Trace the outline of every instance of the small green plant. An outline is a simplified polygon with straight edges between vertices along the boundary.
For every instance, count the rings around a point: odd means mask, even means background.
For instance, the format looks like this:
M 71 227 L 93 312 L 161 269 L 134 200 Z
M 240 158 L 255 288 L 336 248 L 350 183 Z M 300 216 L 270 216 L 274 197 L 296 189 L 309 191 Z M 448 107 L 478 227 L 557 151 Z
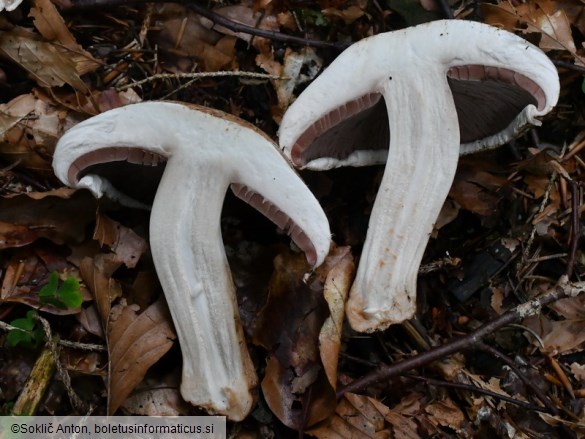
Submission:
M 44 334 L 42 328 L 40 327 L 36 318 L 38 314 L 34 309 L 27 312 L 26 317 L 16 319 L 10 322 L 10 325 L 15 328 L 10 330 L 7 335 L 7 341 L 8 345 L 14 347 L 20 344 L 25 347 L 32 348 L 36 347 L 43 340 Z
M 74 277 L 69 277 L 59 285 L 59 277 L 57 272 L 52 272 L 46 285 L 39 291 L 39 297 L 42 304 L 50 304 L 62 309 L 71 308 L 77 308 L 81 306 L 83 300 L 79 285 L 79 281 Z
M 329 20 L 322 12 L 306 8 L 300 8 L 295 11 L 299 20 L 305 24 L 317 26 L 322 27 L 326 27 L 330 24 Z

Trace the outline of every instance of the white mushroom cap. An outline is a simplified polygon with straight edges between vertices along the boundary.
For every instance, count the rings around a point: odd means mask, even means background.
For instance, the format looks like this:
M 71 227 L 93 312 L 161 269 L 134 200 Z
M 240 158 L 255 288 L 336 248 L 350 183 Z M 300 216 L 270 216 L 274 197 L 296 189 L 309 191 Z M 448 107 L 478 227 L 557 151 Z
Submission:
M 383 97 L 385 84 L 392 75 L 408 75 L 413 71 L 428 71 L 428 81 L 437 73 L 450 78 L 462 133 L 461 155 L 502 145 L 524 130 L 527 125 L 541 125 L 537 117 L 545 115 L 556 105 L 560 87 L 555 67 L 539 48 L 512 33 L 481 23 L 456 20 L 440 20 L 410 28 L 376 35 L 357 42 L 344 51 L 297 99 L 284 115 L 279 133 L 279 142 L 285 153 L 299 168 L 321 170 L 345 166 L 361 166 L 386 163 L 388 143 L 384 145 L 363 143 L 363 136 L 355 139 L 354 149 L 344 145 L 345 156 L 340 158 L 334 142 L 339 139 L 331 132 L 326 135 L 332 141 L 317 149 L 313 142 L 344 120 L 372 108 Z M 363 134 L 357 121 L 343 132 L 343 136 Z M 498 118 L 494 127 L 488 120 Z
M 262 212 L 289 235 L 305 253 L 310 264 L 315 266 L 322 263 L 330 247 L 329 225 L 320 205 L 271 140 L 249 124 L 225 113 L 192 105 L 164 102 L 149 102 L 126 106 L 103 113 L 79 124 L 67 132 L 58 142 L 53 163 L 56 175 L 68 186 L 88 188 L 98 197 L 104 194 L 133 205 L 139 204 L 112 184 L 107 170 L 123 162 L 147 165 L 167 163 L 153 203 L 150 224 L 150 239 L 155 266 L 173 318 L 183 353 L 183 375 L 181 391 L 185 399 L 212 412 L 227 415 L 230 420 L 242 420 L 253 406 L 252 389 L 258 380 L 249 356 L 239 319 L 233 282 L 222 243 L 220 217 L 225 194 L 230 183 L 236 195 Z M 126 174 L 123 179 L 131 179 L 134 175 Z M 146 190 L 146 186 L 140 186 L 134 190 Z
M 345 166 L 361 166 L 386 163 L 385 172 L 370 218 L 368 231 L 346 310 L 351 327 L 359 331 L 380 330 L 410 318 L 415 310 L 417 272 L 431 231 L 453 180 L 459 155 L 498 146 L 524 130 L 527 125 L 540 125 L 538 117 L 548 113 L 557 102 L 560 85 L 555 67 L 542 51 L 516 35 L 481 23 L 453 20 L 443 20 L 367 38 L 349 47 L 303 92 L 285 113 L 279 132 L 280 145 L 296 166 L 307 169 L 322 170 Z

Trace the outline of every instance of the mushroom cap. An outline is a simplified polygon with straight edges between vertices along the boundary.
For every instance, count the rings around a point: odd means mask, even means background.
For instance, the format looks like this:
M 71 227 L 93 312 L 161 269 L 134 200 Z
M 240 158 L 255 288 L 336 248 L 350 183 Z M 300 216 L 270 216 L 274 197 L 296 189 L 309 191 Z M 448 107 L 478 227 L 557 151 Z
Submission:
M 461 155 L 501 145 L 520 133 L 527 124 L 540 125 L 537 117 L 546 114 L 557 102 L 560 87 L 556 68 L 542 51 L 527 41 L 509 32 L 481 23 L 456 20 L 440 20 L 397 31 L 380 34 L 361 40 L 348 48 L 301 94 L 284 115 L 279 133 L 280 146 L 297 167 L 320 170 L 344 166 L 360 166 L 385 163 L 390 135 L 382 96 L 384 84 L 394 75 L 408 76 L 410 71 L 427 71 L 431 82 L 439 75 L 447 76 L 457 110 L 461 137 Z M 422 105 L 425 96 L 413 96 L 413 105 Z
M 132 185 L 136 193 L 128 194 L 113 185 L 109 172 L 115 163 L 126 162 L 139 165 L 156 166 L 177 155 L 197 151 L 198 159 L 208 171 L 217 173 L 218 185 L 222 180 L 232 184 L 235 193 L 289 233 L 292 239 L 306 253 L 311 265 L 320 265 L 329 251 L 330 241 L 328 222 L 320 206 L 297 175 L 293 172 L 289 162 L 270 138 L 252 125 L 236 117 L 223 112 L 191 104 L 171 102 L 144 102 L 114 109 L 91 118 L 68 130 L 59 141 L 54 156 L 53 165 L 56 176 L 67 186 L 89 189 L 97 198 L 106 195 L 132 207 L 145 206 L 134 198 L 146 189 L 146 183 L 136 183 Z M 130 180 L 135 176 L 128 174 L 123 178 Z

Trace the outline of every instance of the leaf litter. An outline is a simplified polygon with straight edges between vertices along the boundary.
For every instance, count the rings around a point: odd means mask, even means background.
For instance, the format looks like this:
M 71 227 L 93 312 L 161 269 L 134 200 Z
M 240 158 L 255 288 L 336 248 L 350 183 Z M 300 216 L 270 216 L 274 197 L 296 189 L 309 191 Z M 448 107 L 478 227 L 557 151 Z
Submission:
M 537 0 L 528 2 L 460 3 L 454 11 L 459 19 L 481 12 L 485 22 L 525 35 L 558 62 L 563 89 L 560 105 L 533 137 L 522 137 L 506 150 L 463 159 L 428 248 L 418 286 L 420 298 L 417 320 L 410 328 L 398 326 L 378 335 L 352 333 L 343 322 L 343 304 L 351 282 L 380 173 L 375 170 L 341 170 L 319 176 L 302 173 L 327 211 L 338 244 L 325 265 L 310 276 L 302 255 L 287 250 L 284 238 L 228 198 L 223 218 L 242 218 L 238 224 L 223 221 L 223 232 L 238 293 L 241 316 L 263 386 L 257 409 L 240 428 L 251 436 L 296 437 L 295 429 L 319 438 L 466 436 L 581 435 L 584 409 L 583 298 L 568 298 L 549 306 L 540 314 L 490 336 L 484 342 L 513 360 L 517 371 L 480 349 L 467 351 L 396 378 L 378 383 L 360 394 L 334 395 L 339 389 L 384 364 L 401 362 L 487 323 L 518 303 L 548 291 L 571 264 L 575 281 L 584 276 L 585 259 L 581 242 L 571 255 L 574 233 L 573 205 L 578 206 L 578 225 L 582 225 L 584 107 L 581 92 L 585 22 L 582 4 L 575 0 Z M 148 251 L 148 215 L 95 200 L 88 194 L 60 188 L 50 169 L 55 143 L 65 130 L 91 115 L 141 100 L 179 99 L 220 109 L 253 122 L 274 138 L 281 115 L 300 92 L 336 55 L 329 49 L 303 47 L 285 40 L 252 35 L 218 25 L 181 4 L 112 7 L 89 14 L 68 12 L 61 1 L 37 0 L 2 18 L 0 38 L 0 262 L 1 284 L 0 321 L 5 322 L 24 317 L 31 308 L 39 309 L 60 337 L 101 347 L 93 351 L 62 349 L 61 360 L 90 391 L 100 413 L 163 414 L 190 414 L 194 409 L 180 401 L 175 337 Z M 438 17 L 438 10 L 425 2 L 316 1 L 296 6 L 279 2 L 246 0 L 213 6 L 215 15 L 280 35 L 300 35 L 310 40 L 351 42 L 373 34 Z M 39 293 L 53 272 L 78 279 L 84 301 L 80 309 L 61 309 L 40 303 Z M 0 369 L 3 407 L 16 398 L 29 369 L 21 348 L 10 348 Z M 181 74 L 221 71 L 264 71 L 281 79 L 207 78 L 195 80 Z M 491 260 L 496 243 L 509 249 L 509 259 L 497 259 L 497 270 L 475 270 L 473 261 Z M 541 413 L 543 403 L 518 374 L 540 388 L 560 412 Z M 449 290 L 454 279 L 477 286 L 463 301 Z M 64 389 L 50 396 L 43 410 L 63 411 Z M 343 198 L 333 189 L 348 181 L 367 190 Z M 531 404 L 530 409 L 517 409 L 498 394 Z M 156 369 L 160 363 L 173 365 L 171 375 Z M 158 73 L 173 73 L 174 78 L 156 79 Z

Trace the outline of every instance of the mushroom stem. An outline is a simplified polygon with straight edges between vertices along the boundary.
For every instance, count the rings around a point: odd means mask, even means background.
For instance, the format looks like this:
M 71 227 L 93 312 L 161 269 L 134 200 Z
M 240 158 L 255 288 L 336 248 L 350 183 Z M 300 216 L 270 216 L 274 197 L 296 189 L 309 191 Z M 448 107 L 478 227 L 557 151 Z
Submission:
M 198 148 L 184 148 L 181 154 L 171 157 L 157 191 L 152 210 L 150 225 L 150 237 L 153 258 L 159 278 L 166 280 L 165 293 L 182 348 L 183 366 L 181 392 L 185 399 L 212 412 L 224 414 L 234 421 L 241 420 L 250 410 L 254 401 L 250 390 L 257 384 L 255 370 L 246 348 L 246 343 L 239 319 L 232 277 L 222 243 L 220 220 L 222 205 L 229 182 L 219 177 L 220 172 L 210 172 L 208 164 L 196 165 Z M 176 187 L 179 180 L 182 187 Z M 215 359 L 212 366 L 209 359 Z
M 391 136 L 387 163 L 379 191 L 371 213 L 368 232 L 347 307 L 348 318 L 353 328 L 362 332 L 379 330 L 412 317 L 416 307 L 416 286 L 417 272 L 432 229 L 452 183 L 458 163 L 460 135 L 454 102 L 443 70 L 428 66 L 421 66 L 416 73 L 393 75 L 384 86 L 382 93 L 386 102 Z

